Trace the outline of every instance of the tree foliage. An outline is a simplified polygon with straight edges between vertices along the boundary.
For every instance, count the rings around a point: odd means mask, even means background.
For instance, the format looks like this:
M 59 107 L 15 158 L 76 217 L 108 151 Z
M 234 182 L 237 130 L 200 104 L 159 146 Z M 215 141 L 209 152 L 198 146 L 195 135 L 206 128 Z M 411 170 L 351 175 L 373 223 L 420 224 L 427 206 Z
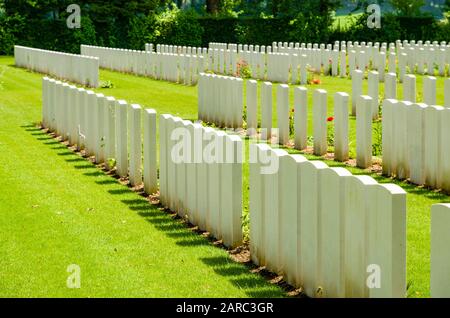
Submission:
M 406 16 L 416 16 L 420 15 L 420 11 L 421 7 L 425 5 L 425 0 L 389 0 L 390 3 L 397 12 L 399 15 Z
M 359 17 L 348 30 L 334 27 L 334 11 L 342 5 L 340 0 L 205 0 L 203 7 L 196 5 L 196 10 L 182 10 L 174 4 L 180 5 L 185 2 L 178 0 L 79 0 L 75 2 L 81 6 L 82 20 L 81 29 L 68 29 L 65 20 L 68 15 L 66 8 L 74 0 L 0 0 L 0 54 L 11 53 L 14 44 L 24 45 L 78 53 L 80 43 L 113 47 L 143 49 L 146 42 L 196 46 L 205 46 L 210 42 L 250 43 L 264 45 L 270 45 L 273 41 L 294 42 L 331 42 L 336 40 L 383 41 L 393 41 L 399 38 L 412 39 L 447 40 L 450 24 L 441 24 L 432 18 L 420 15 L 420 10 L 425 0 L 378 0 L 377 3 L 389 2 L 396 10 L 395 14 L 383 15 L 382 29 L 368 30 L 366 25 L 367 13 Z M 359 10 L 364 9 L 372 0 L 346 0 L 346 4 L 352 1 Z

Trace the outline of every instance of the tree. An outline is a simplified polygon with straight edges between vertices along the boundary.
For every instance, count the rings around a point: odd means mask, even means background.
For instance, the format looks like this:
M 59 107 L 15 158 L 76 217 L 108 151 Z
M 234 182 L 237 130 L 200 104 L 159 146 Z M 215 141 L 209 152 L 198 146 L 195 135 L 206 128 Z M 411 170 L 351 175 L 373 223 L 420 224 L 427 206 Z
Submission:
M 206 11 L 211 14 L 216 14 L 219 12 L 220 4 L 221 0 L 206 0 Z
M 389 0 L 390 3 L 397 12 L 399 15 L 406 16 L 415 16 L 420 15 L 420 11 L 421 7 L 425 5 L 425 0 Z
M 448 14 L 450 11 L 450 0 L 445 0 L 445 1 L 442 7 L 442 11 L 448 15 Z
M 342 0 L 268 0 L 267 7 L 267 12 L 275 17 L 281 17 L 285 16 L 290 17 L 295 17 L 300 13 L 308 15 L 327 15 L 340 6 Z

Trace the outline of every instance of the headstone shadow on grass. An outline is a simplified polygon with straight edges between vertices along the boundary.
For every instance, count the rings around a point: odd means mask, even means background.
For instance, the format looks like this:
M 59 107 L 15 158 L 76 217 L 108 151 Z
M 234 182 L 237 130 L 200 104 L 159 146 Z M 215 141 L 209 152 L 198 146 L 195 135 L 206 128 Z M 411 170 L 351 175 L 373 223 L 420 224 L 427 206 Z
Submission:
M 234 262 L 225 256 L 218 256 L 216 257 L 201 258 L 201 261 L 209 266 L 211 266 L 216 273 L 222 276 L 229 277 L 231 278 L 230 281 L 237 286 L 245 290 L 246 294 L 250 297 L 262 298 L 269 297 L 273 297 L 273 290 L 267 288 L 267 283 L 264 279 L 256 280 L 249 276 L 249 267 Z
M 45 138 L 41 138 L 42 134 L 36 132 L 41 130 L 35 127 L 25 126 L 26 131 L 34 132 L 33 136 L 45 146 L 54 151 L 56 155 L 67 157 L 63 159 L 73 168 L 79 170 L 88 170 L 83 175 L 96 178 L 103 177 L 101 180 L 93 180 L 96 184 L 105 186 L 107 192 L 115 196 L 124 196 L 132 194 L 137 198 L 119 200 L 133 211 L 150 223 L 155 228 L 174 240 L 176 245 L 188 248 L 196 246 L 207 246 L 212 244 L 207 237 L 200 235 L 194 231 L 194 228 L 189 229 L 181 219 L 164 211 L 160 205 L 153 205 L 145 198 L 140 196 L 129 188 L 118 183 L 118 180 L 100 170 L 93 164 L 85 159 L 74 153 L 64 145 L 58 141 L 48 142 L 53 137 Z M 217 274 L 228 277 L 230 282 L 235 285 L 244 290 L 249 297 L 272 297 L 277 293 L 281 297 L 283 292 L 276 293 L 274 289 L 269 287 L 267 281 L 263 278 L 254 274 L 250 273 L 250 268 L 244 264 L 235 263 L 224 251 L 223 256 L 206 258 L 199 259 L 214 270 Z M 54 144 L 61 144 L 55 148 Z M 61 149 L 66 149 L 62 153 Z

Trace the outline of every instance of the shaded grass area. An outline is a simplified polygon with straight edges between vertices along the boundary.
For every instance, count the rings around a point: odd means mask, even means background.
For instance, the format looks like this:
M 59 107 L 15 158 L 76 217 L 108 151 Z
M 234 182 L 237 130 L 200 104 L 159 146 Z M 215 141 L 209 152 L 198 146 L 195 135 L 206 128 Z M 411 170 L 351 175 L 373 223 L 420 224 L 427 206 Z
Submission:
M 429 297 L 430 217 L 431 204 L 443 202 L 450 202 L 448 196 L 403 182 L 395 181 L 361 169 L 346 167 L 354 174 L 370 174 L 381 183 L 392 182 L 399 185 L 408 192 L 407 199 L 407 261 L 408 297 Z M 138 103 L 146 107 L 154 108 L 159 113 L 170 113 L 184 118 L 193 120 L 197 118 L 197 88 L 143 78 L 102 70 L 101 75 L 102 80 L 108 80 L 115 84 L 113 88 L 95 90 L 106 95 L 125 99 L 131 103 Z M 312 135 L 312 94 L 314 89 L 323 88 L 328 91 L 328 115 L 333 116 L 333 94 L 342 91 L 351 94 L 351 80 L 320 76 L 321 84 L 308 86 L 309 92 L 308 133 Z M 40 76 L 21 70 L 12 69 L 11 71 L 18 72 L 17 86 L 23 85 L 23 92 L 29 86 L 40 90 Z M 248 165 L 244 164 L 244 230 L 248 235 Z M 29 116 L 29 120 L 37 121 L 40 117 L 39 92 L 35 91 L 27 98 L 33 102 L 34 112 Z M 444 78 L 438 77 L 437 98 L 438 104 L 443 104 L 444 98 Z M 350 147 L 355 149 L 355 118 L 350 117 Z M 418 76 L 417 88 L 418 92 L 418 101 L 422 101 L 422 77 Z M 7 101 L 15 105 L 22 105 L 27 103 L 16 99 L 16 101 Z M 339 163 L 324 160 L 329 166 L 343 166 Z M 274 106 L 273 113 L 273 126 L 276 127 L 276 110 Z M 5 64 L 11 64 L 13 59 L 0 59 Z M 401 85 L 398 85 L 398 97 L 403 96 Z M 323 158 L 306 155 L 310 159 L 315 160 Z M 364 82 L 364 93 L 367 93 L 367 82 Z M 383 83 L 380 87 L 380 95 L 384 92 Z M 274 105 L 276 104 L 276 90 L 274 90 Z M 293 91 L 291 87 L 291 106 L 293 99 Z M 5 103 L 0 96 L 0 106 Z M 247 149 L 249 141 L 245 142 Z M 289 152 L 297 153 L 294 149 Z M 21 92 L 21 96 L 27 93 Z M 6 89 L 9 84 L 5 83 Z
M 0 58 L 0 66 L 6 71 L 0 81 L 0 113 L 2 120 L 0 131 L 0 173 L 2 180 L 0 187 L 0 211 L 2 218 L 0 225 L 0 297 L 280 297 L 285 294 L 278 286 L 270 284 L 261 276 L 251 273 L 247 266 L 233 262 L 226 251 L 215 247 L 166 213 L 77 155 L 36 127 L 35 123 L 40 120 L 40 96 L 41 92 L 40 75 L 7 66 L 13 62 L 11 58 Z M 69 275 L 67 269 L 72 263 L 81 267 L 81 289 L 70 289 L 65 285 Z

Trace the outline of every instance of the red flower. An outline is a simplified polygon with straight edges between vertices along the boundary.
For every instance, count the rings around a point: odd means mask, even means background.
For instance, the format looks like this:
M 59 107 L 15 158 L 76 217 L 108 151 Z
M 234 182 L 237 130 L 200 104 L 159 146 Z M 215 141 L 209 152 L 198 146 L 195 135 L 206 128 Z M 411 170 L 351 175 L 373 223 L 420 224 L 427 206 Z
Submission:
M 330 116 L 332 117 L 328 117 L 327 120 L 327 122 L 332 122 L 334 119 L 334 117 Z
M 313 82 L 313 84 L 317 84 L 316 85 L 321 83 L 320 79 L 314 79 Z

